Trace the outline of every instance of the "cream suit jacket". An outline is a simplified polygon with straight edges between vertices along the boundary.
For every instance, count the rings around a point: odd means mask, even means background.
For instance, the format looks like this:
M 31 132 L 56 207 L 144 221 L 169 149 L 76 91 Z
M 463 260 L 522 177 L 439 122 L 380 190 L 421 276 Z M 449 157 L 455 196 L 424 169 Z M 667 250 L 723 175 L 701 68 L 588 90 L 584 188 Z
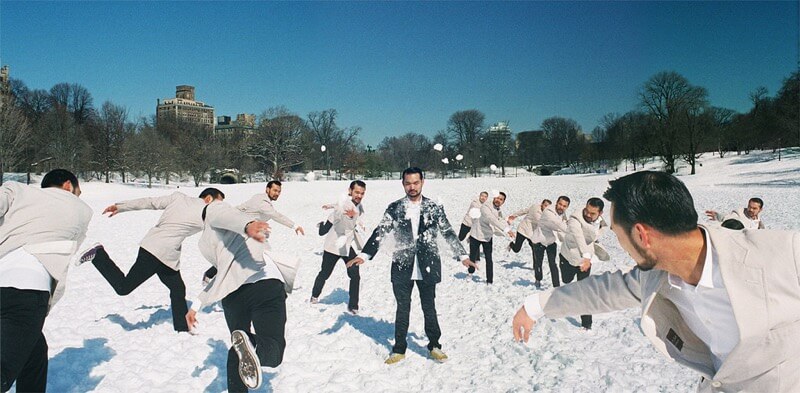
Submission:
M 660 270 L 642 271 L 636 268 L 626 273 L 617 271 L 594 276 L 544 293 L 538 298 L 546 317 L 557 317 L 581 314 L 593 314 L 635 307 L 642 307 L 641 329 L 659 351 L 668 357 L 700 373 L 703 378 L 697 391 L 710 392 L 800 392 L 800 232 L 765 230 L 747 230 L 739 231 L 701 226 L 707 231 L 713 249 L 717 254 L 722 279 L 729 296 L 739 332 L 739 341 L 717 371 L 714 367 L 709 349 L 689 328 L 673 302 L 668 299 L 669 291 L 675 290 L 668 282 L 668 273 Z

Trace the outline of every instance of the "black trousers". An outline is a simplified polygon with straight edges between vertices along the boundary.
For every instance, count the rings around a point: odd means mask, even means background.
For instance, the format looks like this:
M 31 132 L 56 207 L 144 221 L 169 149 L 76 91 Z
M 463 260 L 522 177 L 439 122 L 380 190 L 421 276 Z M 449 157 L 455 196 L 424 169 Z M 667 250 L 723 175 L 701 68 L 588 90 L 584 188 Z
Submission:
M 24 290 L 8 287 L 1 287 L 0 295 L 0 391 L 5 392 L 9 390 L 16 380 L 16 392 L 44 392 L 46 388 L 48 364 L 48 346 L 42 330 L 48 310 L 50 295 L 49 291 Z
M 225 297 L 221 302 L 229 331 L 240 330 L 247 332 L 262 366 L 275 367 L 281 364 L 286 346 L 285 336 L 286 310 L 284 285 L 280 280 L 270 279 L 243 285 Z M 227 382 L 229 392 L 247 392 L 248 390 L 241 380 L 238 371 L 239 358 L 232 347 L 228 352 L 227 367 Z M 255 331 L 251 333 L 251 325 Z
M 493 261 L 492 256 L 493 238 L 486 242 L 482 242 L 470 237 L 469 240 L 469 256 L 471 261 L 478 261 L 480 258 L 480 254 L 479 250 L 481 246 L 484 252 L 487 278 L 487 283 L 493 283 Z M 470 273 L 474 273 L 475 269 L 469 266 L 468 271 Z
M 547 246 L 540 243 L 536 243 L 533 245 L 534 255 L 534 266 L 535 278 L 537 281 L 541 281 L 543 277 L 543 264 L 545 252 L 547 253 L 548 264 L 551 276 L 552 282 L 554 288 L 560 286 L 559 271 L 556 259 L 557 244 L 553 243 Z
M 591 271 L 591 268 L 584 272 L 580 271 L 579 267 L 572 266 L 563 256 L 559 255 L 561 272 L 564 283 L 569 283 L 573 281 L 573 278 L 577 277 L 577 281 L 583 280 L 589 276 Z M 581 326 L 588 329 L 591 329 L 592 323 L 592 315 L 581 315 Z
M 461 241 L 465 240 L 471 229 L 471 227 L 466 225 L 462 223 L 460 227 L 460 228 L 458 236 L 459 240 Z
M 155 274 L 165 286 L 169 288 L 174 330 L 179 331 L 189 331 L 185 316 L 188 311 L 186 299 L 186 288 L 179 271 L 175 271 L 162 263 L 159 259 L 143 248 L 139 248 L 139 252 L 136 260 L 127 275 L 123 274 L 105 251 L 101 247 L 92 262 L 100 273 L 112 287 L 119 296 L 126 296 Z
M 316 278 L 312 291 L 312 297 L 319 298 L 325 283 L 332 273 L 337 262 L 341 259 L 344 263 L 356 257 L 356 251 L 351 248 L 347 257 L 334 254 L 325 251 L 323 254 L 321 269 Z M 350 279 L 349 290 L 349 299 L 348 308 L 358 310 L 360 280 L 359 265 L 353 265 L 352 267 L 347 268 L 347 274 Z
M 435 303 L 435 283 L 427 283 L 421 280 L 413 280 L 401 282 L 392 282 L 394 295 L 397 303 L 395 326 L 395 342 L 392 353 L 405 354 L 407 347 L 407 335 L 409 326 L 411 299 L 411 295 L 415 282 L 419 292 L 424 319 L 424 324 L 425 332 L 429 340 L 428 349 L 441 348 L 439 340 L 441 336 L 441 331 L 438 322 Z

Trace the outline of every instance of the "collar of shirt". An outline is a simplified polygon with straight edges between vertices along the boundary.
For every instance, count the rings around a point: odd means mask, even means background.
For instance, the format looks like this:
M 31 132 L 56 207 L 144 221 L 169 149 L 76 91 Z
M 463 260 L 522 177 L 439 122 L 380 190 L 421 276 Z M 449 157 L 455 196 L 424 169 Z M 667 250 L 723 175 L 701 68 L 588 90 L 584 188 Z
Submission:
M 684 281 L 678 276 L 671 274 L 668 275 L 669 284 L 674 288 L 678 289 L 702 287 L 709 288 L 715 288 L 714 281 L 714 271 L 716 259 L 716 255 L 712 249 L 710 239 L 708 234 L 704 229 L 700 228 L 700 229 L 703 234 L 706 247 L 706 252 L 704 258 L 704 264 L 700 279 L 696 287 L 689 284 Z

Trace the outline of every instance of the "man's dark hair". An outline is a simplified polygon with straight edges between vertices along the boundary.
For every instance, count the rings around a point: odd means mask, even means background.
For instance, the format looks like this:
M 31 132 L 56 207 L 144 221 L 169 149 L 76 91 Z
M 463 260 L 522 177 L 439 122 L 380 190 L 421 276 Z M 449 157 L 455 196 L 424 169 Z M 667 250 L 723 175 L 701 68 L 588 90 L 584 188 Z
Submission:
M 64 182 L 68 181 L 72 184 L 73 188 L 79 188 L 79 183 L 77 177 L 71 172 L 67 170 L 63 169 L 54 169 L 45 174 L 44 178 L 42 179 L 41 188 L 57 187 L 61 187 Z
M 417 167 L 411 167 L 406 169 L 402 172 L 401 180 L 405 181 L 404 180 L 407 175 L 418 174 L 420 175 L 420 179 L 424 179 L 424 175 L 423 170 Z
M 353 190 L 355 186 L 360 186 L 358 187 L 366 188 L 366 183 L 360 180 L 355 180 L 350 183 L 349 189 Z
M 558 197 L 557 202 L 561 200 L 563 200 L 567 202 L 569 205 L 571 202 L 571 201 L 569 197 L 563 195 Z
M 759 207 L 763 209 L 763 204 L 764 206 L 763 200 L 760 198 L 755 197 L 750 199 L 749 198 L 749 202 L 754 202 L 759 204 Z
M 225 198 L 225 194 L 221 191 L 219 189 L 213 188 L 206 188 L 200 193 L 199 198 L 204 198 L 207 196 L 212 196 L 213 199 L 223 199 Z
M 548 199 L 543 199 L 542 203 L 552 204 L 552 201 Z
M 282 186 L 281 182 L 278 180 L 272 180 L 268 182 L 266 188 L 268 189 L 272 188 L 272 185 Z
M 731 218 L 726 220 L 722 222 L 721 226 L 728 229 L 737 230 L 741 230 L 745 228 L 742 222 L 736 219 Z
M 602 199 L 596 197 L 592 197 L 587 201 L 587 205 L 590 206 L 598 208 L 600 212 L 602 212 L 604 208 L 604 203 Z
M 628 233 L 635 223 L 646 224 L 665 234 L 674 235 L 685 233 L 697 228 L 698 217 L 691 194 L 684 184 L 674 176 L 664 172 L 648 171 L 641 171 L 608 182 L 610 186 L 602 196 L 613 204 L 613 223 L 622 227 Z
M 506 193 L 501 191 L 500 193 L 499 191 L 499 195 L 502 195 L 504 198 L 504 200 L 508 198 L 507 197 Z

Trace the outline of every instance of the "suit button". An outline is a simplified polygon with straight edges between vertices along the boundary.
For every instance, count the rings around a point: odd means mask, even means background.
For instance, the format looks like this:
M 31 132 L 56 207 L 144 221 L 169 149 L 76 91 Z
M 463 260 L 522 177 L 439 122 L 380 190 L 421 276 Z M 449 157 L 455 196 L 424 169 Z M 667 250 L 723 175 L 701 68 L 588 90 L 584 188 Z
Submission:
M 721 387 L 722 385 L 722 383 L 718 381 L 714 381 L 711 383 L 712 387 L 717 388 Z

